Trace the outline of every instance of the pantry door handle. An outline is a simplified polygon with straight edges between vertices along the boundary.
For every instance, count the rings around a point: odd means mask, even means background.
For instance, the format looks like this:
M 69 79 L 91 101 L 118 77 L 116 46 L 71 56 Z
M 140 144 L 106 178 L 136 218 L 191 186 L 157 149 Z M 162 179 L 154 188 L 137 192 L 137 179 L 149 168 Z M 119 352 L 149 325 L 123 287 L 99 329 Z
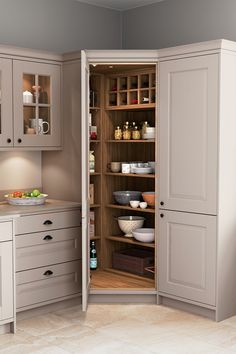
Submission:
M 50 235 L 46 235 L 43 239 L 44 240 L 52 240 L 54 238 Z
M 53 274 L 54 273 L 50 270 L 46 270 L 48 271 L 45 271 L 44 275 L 47 276 L 49 276 Z
M 50 220 L 46 220 L 46 222 L 45 220 L 43 224 L 46 225 L 50 225 L 54 223 Z

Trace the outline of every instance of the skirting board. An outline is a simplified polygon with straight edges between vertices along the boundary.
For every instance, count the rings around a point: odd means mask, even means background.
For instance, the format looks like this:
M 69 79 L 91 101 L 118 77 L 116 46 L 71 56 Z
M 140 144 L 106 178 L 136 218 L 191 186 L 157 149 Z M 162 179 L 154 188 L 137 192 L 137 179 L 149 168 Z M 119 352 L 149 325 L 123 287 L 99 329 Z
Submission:
M 79 305 L 81 305 L 81 296 L 75 298 L 67 300 L 65 300 L 47 305 L 42 306 L 34 309 L 27 310 L 17 313 L 16 318 L 17 321 L 30 318 L 37 316 L 38 316 L 52 312 L 61 310 L 67 308 Z
M 206 317 L 210 319 L 215 321 L 216 319 L 216 314 L 214 310 L 209 309 L 205 308 L 195 305 L 191 304 L 165 297 L 161 296 L 159 296 L 159 303 L 164 305 L 168 307 L 171 307 L 177 309 L 195 314 L 201 316 Z
M 112 294 L 114 295 L 108 294 L 90 294 L 89 297 L 89 303 L 127 303 L 156 304 L 157 302 L 157 296 L 154 294 L 149 295 L 127 294 Z

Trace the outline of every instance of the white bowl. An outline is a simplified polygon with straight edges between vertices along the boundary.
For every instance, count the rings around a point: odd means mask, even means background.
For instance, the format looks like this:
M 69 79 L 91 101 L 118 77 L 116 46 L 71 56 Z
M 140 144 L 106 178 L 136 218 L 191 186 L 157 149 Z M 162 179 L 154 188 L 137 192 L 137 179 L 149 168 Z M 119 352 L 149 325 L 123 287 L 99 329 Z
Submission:
M 141 242 L 150 243 L 148 242 L 153 242 L 155 238 L 155 229 L 153 228 L 140 228 L 132 231 L 133 237 L 137 240 Z
M 134 230 L 142 227 L 145 220 L 145 218 L 144 217 L 136 216 L 122 216 L 117 218 L 119 227 L 125 234 L 124 236 L 129 237 L 133 237 L 132 235 L 132 231 Z
M 130 201 L 130 204 L 132 208 L 138 208 L 138 207 L 140 203 L 140 201 L 136 200 L 132 200 L 134 201 Z
M 133 173 L 138 174 L 149 174 L 153 172 L 153 168 L 151 167 L 134 167 L 133 169 Z
M 147 208 L 147 202 L 140 202 L 139 205 L 141 209 L 143 209 Z
M 143 138 L 144 139 L 148 140 L 149 139 L 155 139 L 155 132 L 152 132 L 148 133 L 144 133 Z

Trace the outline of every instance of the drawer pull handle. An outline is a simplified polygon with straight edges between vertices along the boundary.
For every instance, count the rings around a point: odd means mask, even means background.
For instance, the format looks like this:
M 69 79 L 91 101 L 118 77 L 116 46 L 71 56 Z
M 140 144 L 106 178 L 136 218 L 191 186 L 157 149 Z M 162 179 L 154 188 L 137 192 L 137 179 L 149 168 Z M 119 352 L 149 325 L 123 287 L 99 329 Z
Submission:
M 52 240 L 54 238 L 50 235 L 46 235 L 43 239 L 44 240 Z
M 54 223 L 50 220 L 46 220 L 46 222 L 45 220 L 43 224 L 46 225 L 50 225 Z
M 53 274 L 54 273 L 50 270 L 46 270 L 48 271 L 45 271 L 44 275 L 47 276 L 49 276 Z

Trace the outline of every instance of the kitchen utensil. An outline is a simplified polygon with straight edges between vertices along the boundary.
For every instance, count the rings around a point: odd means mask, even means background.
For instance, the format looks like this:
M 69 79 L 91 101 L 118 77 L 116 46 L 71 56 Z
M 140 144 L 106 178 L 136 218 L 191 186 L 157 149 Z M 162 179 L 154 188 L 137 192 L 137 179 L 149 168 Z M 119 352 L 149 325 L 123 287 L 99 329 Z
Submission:
M 108 163 L 108 170 L 109 168 L 111 172 L 115 173 L 119 173 L 121 169 L 121 163 L 119 162 L 110 162 L 112 163 Z
M 116 202 L 121 205 L 129 205 L 129 202 L 132 200 L 140 200 L 142 192 L 136 191 L 117 191 L 113 192 L 113 194 L 114 197 Z
M 132 235 L 132 231 L 134 230 L 142 227 L 146 218 L 139 216 L 121 216 L 117 218 L 119 227 L 125 234 L 124 236 L 127 237 L 133 237 Z
M 152 167 L 137 167 L 133 168 L 133 173 L 138 174 L 149 174 L 153 172 L 153 171 Z
M 131 200 L 133 201 L 130 201 L 130 204 L 132 208 L 138 208 L 138 207 L 140 203 L 140 201 L 135 200 Z
M 149 207 L 154 208 L 155 206 L 155 192 L 145 192 L 141 194 L 143 195 L 142 196 L 145 202 L 147 202 L 148 206 L 151 206 Z
M 147 207 L 147 202 L 140 202 L 140 204 L 139 205 L 141 209 L 146 209 Z
M 141 242 L 147 242 L 145 243 L 153 242 L 155 238 L 155 229 L 153 228 L 140 228 L 132 231 L 132 234 L 135 239 Z
M 40 205 L 44 204 L 48 195 L 46 194 L 39 194 L 41 195 L 37 197 L 21 198 L 15 198 L 8 196 L 10 195 L 5 195 L 5 197 L 8 203 L 12 205 L 33 205 Z

